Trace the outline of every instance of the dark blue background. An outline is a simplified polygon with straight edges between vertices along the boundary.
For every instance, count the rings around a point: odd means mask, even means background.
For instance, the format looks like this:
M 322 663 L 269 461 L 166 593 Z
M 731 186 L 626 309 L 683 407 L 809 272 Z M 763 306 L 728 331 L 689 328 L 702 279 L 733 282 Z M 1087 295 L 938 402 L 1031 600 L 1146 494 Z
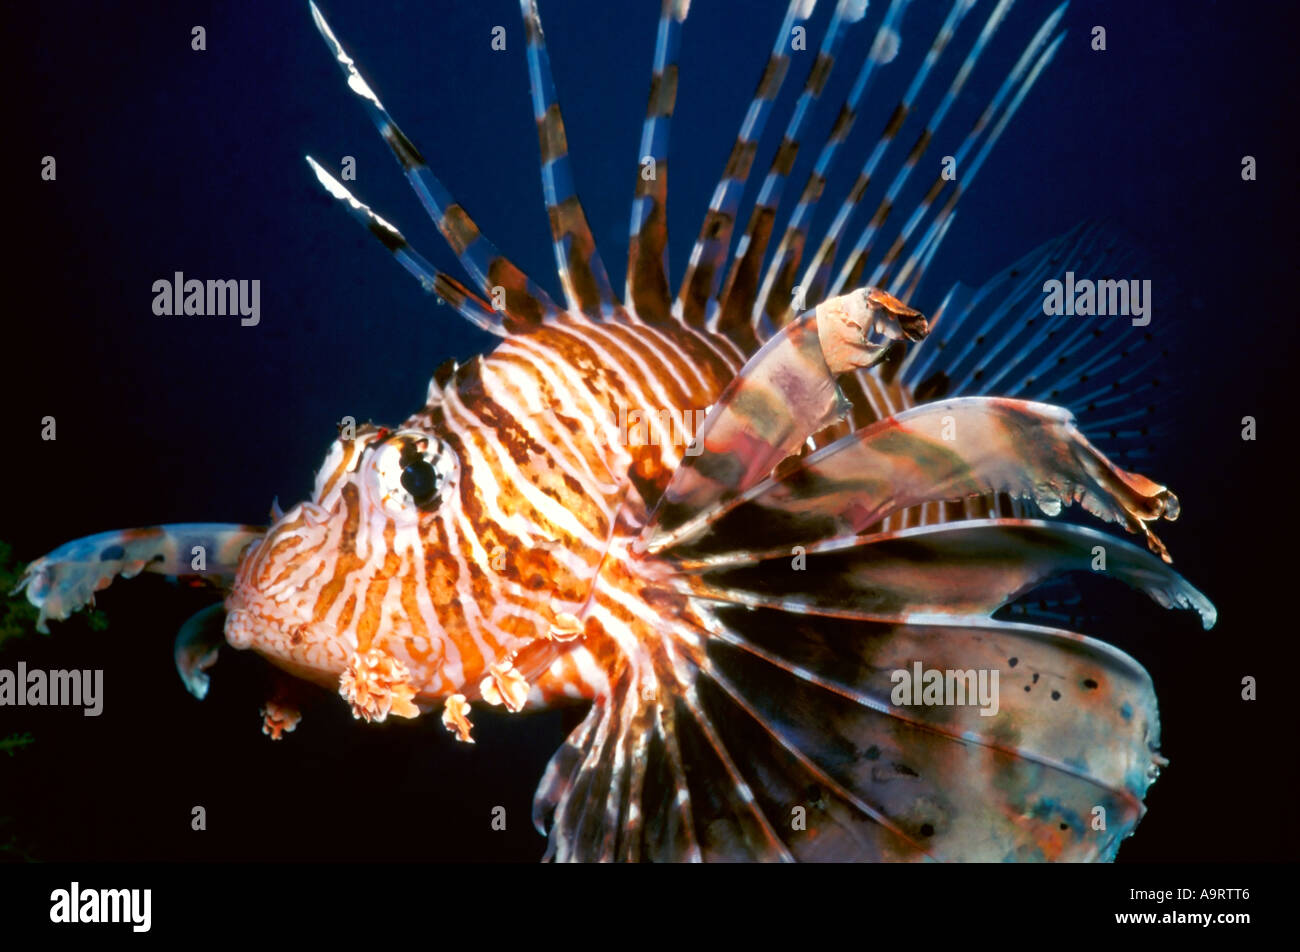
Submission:
M 434 366 L 486 350 L 491 340 L 433 301 L 321 192 L 302 157 L 358 159 L 354 191 L 443 269 L 460 273 L 317 36 L 303 2 L 33 4 L 8 12 L 6 188 L 9 226 L 3 395 L 8 413 L 0 535 L 29 560 L 70 538 L 110 528 L 175 521 L 263 521 L 272 495 L 289 503 L 304 496 L 340 416 L 396 423 L 419 405 Z M 1148 473 L 1179 491 L 1185 518 L 1163 533 L 1181 570 L 1220 606 L 1220 627 L 1203 634 L 1190 618 L 1126 606 L 1114 640 L 1149 667 L 1161 698 L 1169 769 L 1147 798 L 1151 811 L 1120 859 L 1237 859 L 1281 856 L 1294 823 L 1281 806 L 1295 782 L 1284 714 L 1291 558 L 1296 248 L 1293 4 L 1076 0 L 1063 23 L 1070 36 L 963 201 L 922 303 L 955 279 L 975 284 L 1085 216 L 1110 215 L 1156 260 L 1152 330 L 1178 361 L 1172 433 Z M 0 730 L 31 729 L 38 743 L 8 765 L 7 813 L 40 858 L 229 857 L 536 858 L 543 842 L 524 822 L 533 786 L 564 731 L 560 713 L 525 719 L 482 717 L 477 748 L 457 747 L 436 723 L 362 728 L 329 699 L 282 745 L 258 735 L 256 664 L 223 661 L 204 705 L 189 699 L 170 668 L 170 635 L 203 601 L 146 578 L 104 593 L 111 629 L 11 643 L 0 663 L 107 668 L 108 710 L 96 721 L 58 711 L 3 712 Z M 323 9 L 383 100 L 443 181 L 505 253 L 560 298 L 541 195 L 519 10 L 510 0 L 368 3 L 331 0 Z M 628 217 L 659 4 L 549 1 L 541 9 L 580 192 L 616 288 L 622 289 Z M 677 281 L 785 5 L 697 0 L 685 27 L 670 167 L 671 260 Z M 881 72 L 817 220 L 823 227 L 932 36 L 947 4 L 918 0 L 904 22 L 901 60 Z M 154 317 L 151 284 L 179 270 L 198 278 L 261 279 L 261 326 L 243 329 L 237 319 Z M 950 154 L 1052 4 L 1020 0 L 923 162 Z M 797 190 L 886 4 L 881 0 L 851 36 L 789 189 Z M 902 138 L 907 146 L 953 72 L 950 59 L 926 89 Z M 807 65 L 798 61 L 764 143 L 778 136 Z M 991 2 L 971 14 L 956 45 L 965 53 Z M 190 805 L 208 806 L 209 833 L 189 832 Z M 1237 699 L 1244 674 L 1261 678 L 1259 703 Z M 489 831 L 488 810 L 508 806 L 508 832 Z M 824 0 L 809 35 L 815 49 L 833 3 Z M 39 440 L 42 416 L 57 417 L 58 442 Z M 1258 442 L 1240 440 L 1240 418 L 1258 418 Z M 1089 49 L 1092 25 L 1107 27 L 1108 51 Z M 489 49 L 492 26 L 507 27 L 507 52 Z M 1244 154 L 1258 159 L 1258 182 L 1240 180 Z M 55 155 L 58 181 L 40 181 L 39 162 Z M 207 51 L 190 50 L 190 28 L 207 28 Z M 905 198 L 930 184 L 927 166 Z M 761 152 L 749 198 L 768 165 Z M 378 832 L 360 819 L 383 815 Z

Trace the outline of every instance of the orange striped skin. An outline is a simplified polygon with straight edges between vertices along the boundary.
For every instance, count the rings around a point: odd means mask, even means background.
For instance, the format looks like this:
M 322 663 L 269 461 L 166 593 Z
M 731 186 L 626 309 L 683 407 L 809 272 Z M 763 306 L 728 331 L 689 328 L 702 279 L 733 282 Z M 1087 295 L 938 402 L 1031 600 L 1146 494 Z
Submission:
M 659 425 L 658 409 L 697 410 L 711 404 L 739 367 L 739 354 L 726 340 L 678 326 L 599 324 L 573 318 L 509 337 L 490 355 L 456 369 L 445 386 L 431 385 L 429 403 L 394 431 L 366 425 L 334 442 L 318 475 L 312 499 L 289 510 L 245 556 L 227 603 L 226 639 L 237 648 L 251 648 L 287 672 L 326 686 L 338 686 L 353 657 L 377 650 L 404 666 L 416 706 L 425 711 L 455 694 L 478 700 L 494 665 L 510 662 L 529 687 L 526 704 L 539 707 L 566 698 L 591 698 L 600 690 L 615 652 L 607 627 L 622 627 L 618 641 L 653 623 L 653 612 L 627 608 L 656 569 L 626 552 L 686 449 Z M 450 454 L 456 471 L 441 487 L 436 501 L 420 512 L 395 478 L 392 462 L 403 441 L 424 438 L 426 455 Z M 645 410 L 648 446 L 618 429 L 620 407 Z M 565 629 L 583 618 L 583 638 Z

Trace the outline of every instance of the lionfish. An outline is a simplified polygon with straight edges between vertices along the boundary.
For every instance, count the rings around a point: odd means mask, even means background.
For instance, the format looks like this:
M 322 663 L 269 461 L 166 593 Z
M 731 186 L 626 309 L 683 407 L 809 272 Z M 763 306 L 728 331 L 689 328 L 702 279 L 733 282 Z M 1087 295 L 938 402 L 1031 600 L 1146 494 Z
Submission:
M 1216 609 L 1175 572 L 1150 524 L 1179 516 L 1178 498 L 1164 486 L 1115 465 L 1084 437 L 1069 406 L 1125 448 L 1145 383 L 1129 328 L 1041 325 L 1041 279 L 1067 263 L 1080 273 L 1114 264 L 1115 242 L 1085 225 L 1033 252 L 974 292 L 957 284 L 928 319 L 908 301 L 951 225 L 957 200 L 1062 42 L 1063 4 L 1041 25 L 953 155 L 959 179 L 940 174 L 883 254 L 871 254 L 896 199 L 1013 3 L 997 0 L 855 245 L 847 228 L 932 75 L 976 1 L 956 0 L 811 258 L 803 256 L 828 175 L 877 73 L 897 62 L 906 0 L 891 0 L 772 255 L 773 222 L 804 133 L 846 37 L 866 14 L 866 0 L 839 0 L 736 248 L 731 241 L 759 141 L 816 0 L 791 0 L 675 296 L 669 288 L 666 216 L 669 126 L 677 93 L 677 53 L 689 0 L 663 0 L 635 181 L 625 291 L 618 300 L 576 194 L 536 0 L 521 0 L 533 110 L 563 307 L 491 245 L 393 120 L 314 4 L 310 13 L 339 67 L 472 281 L 468 285 L 438 270 L 310 156 L 316 178 L 425 288 L 501 341 L 488 355 L 436 370 L 424 406 L 399 426 L 341 426 L 307 498 L 263 527 L 189 523 L 105 533 L 69 543 L 31 564 L 22 583 L 45 621 L 65 618 L 113 580 L 143 571 L 208 579 L 226 595 L 181 628 L 175 659 L 188 688 L 202 698 L 219 642 L 256 652 L 290 675 L 334 690 L 367 722 L 436 712 L 459 741 L 471 741 L 475 704 L 521 712 L 586 699 L 590 709 L 549 763 L 534 799 L 534 821 L 553 860 L 1109 860 L 1136 825 L 1160 765 L 1158 707 L 1150 675 L 1132 658 L 1098 639 L 995 612 L 1066 573 L 1099 568 L 1170 607 L 1193 607 L 1210 628 Z M 1047 519 L 1072 504 L 1144 537 L 1150 552 L 1085 526 Z M 953 682 L 975 693 L 975 672 L 998 674 L 993 709 L 930 692 Z M 281 698 L 263 707 L 264 729 L 276 739 L 299 723 L 296 707 Z M 943 686 L 925 676 L 925 703 L 897 703 L 898 676 L 947 671 Z

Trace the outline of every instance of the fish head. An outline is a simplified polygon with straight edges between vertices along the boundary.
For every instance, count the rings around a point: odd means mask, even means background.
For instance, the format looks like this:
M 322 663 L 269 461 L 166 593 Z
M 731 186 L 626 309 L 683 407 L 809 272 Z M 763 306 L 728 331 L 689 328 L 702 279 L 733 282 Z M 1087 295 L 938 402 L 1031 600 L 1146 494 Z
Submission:
M 226 603 L 225 640 L 236 648 L 252 649 L 291 674 L 329 687 L 362 662 L 391 664 L 419 693 L 444 694 L 454 688 L 438 684 L 447 640 L 442 618 L 446 603 L 454 600 L 454 579 L 444 558 L 432 556 L 427 546 L 438 539 L 437 522 L 449 523 L 443 507 L 456 504 L 460 466 L 455 451 L 432 432 L 406 427 L 394 430 L 369 424 L 343 431 L 330 447 L 317 475 L 312 496 L 283 513 L 260 541 L 245 553 Z M 431 578 L 430 573 L 444 573 L 448 579 Z

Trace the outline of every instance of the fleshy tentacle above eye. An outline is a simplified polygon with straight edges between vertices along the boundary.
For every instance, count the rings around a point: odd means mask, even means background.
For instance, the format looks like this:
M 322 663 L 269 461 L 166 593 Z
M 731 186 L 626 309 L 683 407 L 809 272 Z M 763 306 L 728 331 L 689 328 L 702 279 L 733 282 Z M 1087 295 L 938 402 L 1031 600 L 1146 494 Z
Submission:
M 64 620 L 81 607 L 93 603 L 94 593 L 107 587 L 116 577 L 131 578 L 143 571 L 176 577 L 193 577 L 219 588 L 232 583 L 244 550 L 262 538 L 266 528 L 246 525 L 193 523 L 158 526 L 106 532 L 69 542 L 29 564 L 13 594 L 25 590 L 28 601 L 39 609 L 37 630 L 48 632 L 48 619 Z

